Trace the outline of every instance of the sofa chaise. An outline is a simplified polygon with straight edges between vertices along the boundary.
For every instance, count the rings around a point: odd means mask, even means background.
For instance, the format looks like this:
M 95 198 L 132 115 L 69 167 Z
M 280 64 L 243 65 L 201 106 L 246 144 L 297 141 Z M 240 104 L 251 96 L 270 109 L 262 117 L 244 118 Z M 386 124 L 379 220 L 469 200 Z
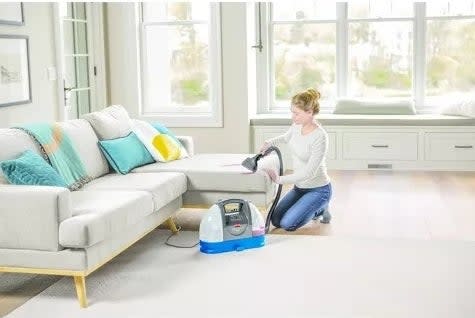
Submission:
M 166 222 L 172 232 L 177 230 L 172 218 L 181 207 L 206 207 L 223 198 L 239 198 L 251 200 L 256 206 L 264 208 L 272 201 L 276 188 L 263 173 L 248 174 L 239 164 L 248 154 L 193 154 L 193 139 L 189 137 L 178 137 L 191 157 L 165 163 L 154 163 L 139 167 L 124 175 L 113 172 L 98 145 L 98 136 L 90 123 L 83 118 L 59 123 L 61 127 L 69 136 L 89 176 L 93 179 L 78 190 L 71 191 L 63 187 L 16 185 L 9 184 L 0 172 L 0 272 L 9 272 L 73 276 L 80 307 L 87 307 L 85 278 L 161 224 Z M 29 135 L 20 129 L 5 128 L 0 130 L 0 161 L 15 158 L 26 150 L 31 150 L 39 154 L 39 148 Z

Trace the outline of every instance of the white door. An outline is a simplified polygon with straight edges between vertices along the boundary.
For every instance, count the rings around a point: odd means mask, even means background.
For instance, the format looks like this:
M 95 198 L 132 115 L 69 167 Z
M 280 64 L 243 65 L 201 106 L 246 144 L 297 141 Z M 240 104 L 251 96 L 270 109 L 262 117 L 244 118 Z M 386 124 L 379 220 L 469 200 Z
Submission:
M 65 2 L 57 4 L 56 17 L 58 36 L 58 54 L 60 55 L 58 61 L 58 68 L 60 76 L 59 87 L 59 101 L 60 105 L 63 109 L 60 113 L 61 119 L 73 119 L 78 118 L 83 114 L 91 112 L 95 107 L 95 86 L 93 52 L 94 52 L 91 28 L 91 4 L 82 2 Z

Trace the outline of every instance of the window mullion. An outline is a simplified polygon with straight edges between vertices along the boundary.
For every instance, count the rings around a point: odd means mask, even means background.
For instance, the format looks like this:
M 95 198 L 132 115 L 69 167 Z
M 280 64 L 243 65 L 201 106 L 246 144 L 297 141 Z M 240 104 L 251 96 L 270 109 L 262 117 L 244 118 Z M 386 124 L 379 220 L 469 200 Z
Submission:
M 336 77 L 337 93 L 337 97 L 342 97 L 347 95 L 348 87 L 348 42 L 348 15 L 347 17 L 348 9 L 348 4 L 345 2 L 337 2 L 336 5 L 337 22 L 336 23 Z
M 425 86 L 426 70 L 426 23 L 425 19 L 426 13 L 426 4 L 423 2 L 414 2 L 414 9 L 415 14 L 414 23 L 413 49 L 414 51 L 413 66 L 413 89 L 414 99 L 416 107 L 420 108 L 424 107 Z

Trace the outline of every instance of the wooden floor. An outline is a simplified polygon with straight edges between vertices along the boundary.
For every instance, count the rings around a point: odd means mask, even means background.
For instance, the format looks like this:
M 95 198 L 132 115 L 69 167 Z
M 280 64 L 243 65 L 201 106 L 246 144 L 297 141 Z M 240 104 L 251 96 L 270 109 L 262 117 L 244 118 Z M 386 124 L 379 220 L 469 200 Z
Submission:
M 331 224 L 325 225 L 313 221 L 295 232 L 286 232 L 280 229 L 271 231 L 276 234 L 289 234 L 298 235 L 302 234 L 378 238 L 389 238 L 437 240 L 475 240 L 475 172 L 435 172 L 353 171 L 329 171 L 332 180 L 333 196 L 330 207 L 333 218 Z M 0 286 L 4 286 L 0 292 L 0 316 L 4 315 L 20 305 L 55 282 L 59 278 L 30 275 L 14 274 L 0 274 Z M 177 216 L 177 224 L 185 230 L 197 230 L 201 217 L 206 210 L 202 209 L 181 209 Z M 285 186 L 283 195 L 291 187 Z
M 387 237 L 409 239 L 446 239 L 475 240 L 475 173 L 459 172 L 423 172 L 365 171 L 330 171 L 332 181 L 333 195 L 330 206 L 330 211 L 333 217 L 331 224 L 326 225 L 312 221 L 305 226 L 294 232 L 287 232 L 281 229 L 271 230 L 273 234 L 360 236 L 376 238 Z M 177 216 L 177 224 L 181 225 L 183 229 L 194 230 L 198 229 L 201 216 L 205 210 L 182 209 Z M 291 186 L 284 186 L 282 196 L 289 190 Z

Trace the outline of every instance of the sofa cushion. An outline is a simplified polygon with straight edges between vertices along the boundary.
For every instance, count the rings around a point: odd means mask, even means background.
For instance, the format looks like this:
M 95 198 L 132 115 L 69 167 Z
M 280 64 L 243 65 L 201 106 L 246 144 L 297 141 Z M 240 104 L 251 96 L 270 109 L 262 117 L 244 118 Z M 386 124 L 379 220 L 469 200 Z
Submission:
M 23 131 L 18 129 L 10 129 L 0 128 L 0 161 L 12 159 L 19 157 L 21 154 L 27 150 L 31 150 L 35 153 L 40 154 L 40 150 L 37 144 L 32 140 L 30 136 Z M 4 176 L 0 168 L 0 184 L 5 184 L 9 183 L 4 177 Z
M 188 190 L 235 192 L 267 192 L 273 188 L 272 183 L 265 173 L 259 171 L 252 173 L 241 166 L 241 161 L 253 154 L 196 154 L 192 157 L 165 163 L 156 163 L 137 168 L 132 171 L 138 173 L 174 171 L 183 172 L 188 178 Z M 264 166 L 273 167 L 277 166 L 276 156 L 267 156 L 258 162 L 260 170 Z
M 82 190 L 88 191 L 105 190 L 135 190 L 146 191 L 152 194 L 154 203 L 154 210 L 155 212 L 187 191 L 187 182 L 185 174 L 174 172 L 168 172 L 166 173 L 136 173 L 124 175 L 116 174 L 109 174 L 92 181 L 83 187 Z
M 72 209 L 72 217 L 61 222 L 59 228 L 59 242 L 63 247 L 80 248 L 84 248 L 95 244 L 126 230 L 129 227 L 139 222 L 145 217 L 153 212 L 153 204 L 151 194 L 144 191 L 75 191 L 71 193 Z
M 30 150 L 25 150 L 18 158 L 7 160 L 0 162 L 1 169 L 5 177 L 10 183 L 18 185 L 40 185 L 47 186 L 68 187 L 64 180 L 52 166 L 47 163 L 45 159 L 36 153 Z
M 74 146 L 76 151 L 81 159 L 88 175 L 93 178 L 99 177 L 105 174 L 109 173 L 109 166 L 98 145 L 98 139 L 91 126 L 86 120 L 82 119 L 68 120 L 70 121 L 60 122 L 59 124 L 69 136 Z
M 100 140 L 113 139 L 123 137 L 129 134 L 131 130 L 130 118 L 125 108 L 119 105 L 112 105 L 100 111 L 87 114 L 83 115 L 83 118 L 89 122 L 93 128 L 97 135 Z

